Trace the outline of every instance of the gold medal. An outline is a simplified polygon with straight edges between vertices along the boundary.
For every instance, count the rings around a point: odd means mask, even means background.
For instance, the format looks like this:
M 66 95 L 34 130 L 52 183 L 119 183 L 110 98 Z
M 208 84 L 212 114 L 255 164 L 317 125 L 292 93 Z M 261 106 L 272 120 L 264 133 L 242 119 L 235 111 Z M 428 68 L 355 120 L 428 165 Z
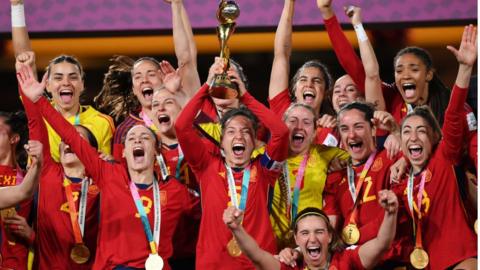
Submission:
M 237 241 L 233 238 L 228 242 L 227 246 L 227 250 L 230 256 L 235 257 L 237 257 L 241 255 L 242 253 L 240 247 L 238 245 Z
M 342 233 L 342 238 L 345 243 L 349 245 L 353 245 L 357 243 L 358 242 L 360 237 L 360 233 L 358 228 L 356 224 L 349 223 L 346 227 L 343 228 Z
M 474 230 L 476 234 L 478 234 L 477 230 L 478 226 L 478 220 L 479 219 L 475 220 L 474 226 Z
M 0 215 L 3 221 L 5 218 L 9 218 L 15 216 L 17 213 L 14 207 L 10 207 L 12 208 L 8 208 L 0 210 Z
M 90 256 L 90 252 L 87 246 L 82 243 L 78 244 L 74 244 L 76 245 L 71 249 L 70 255 L 70 257 L 75 263 L 79 264 L 83 264 L 87 262 L 89 260 Z
M 410 257 L 410 261 L 412 265 L 415 269 L 423 269 L 428 266 L 429 261 L 429 257 L 427 253 L 424 249 L 420 247 L 417 247 L 411 252 Z
M 149 254 L 149 256 L 147 260 L 146 259 L 145 268 L 147 270 L 162 270 L 164 266 L 164 263 L 162 257 L 157 254 Z

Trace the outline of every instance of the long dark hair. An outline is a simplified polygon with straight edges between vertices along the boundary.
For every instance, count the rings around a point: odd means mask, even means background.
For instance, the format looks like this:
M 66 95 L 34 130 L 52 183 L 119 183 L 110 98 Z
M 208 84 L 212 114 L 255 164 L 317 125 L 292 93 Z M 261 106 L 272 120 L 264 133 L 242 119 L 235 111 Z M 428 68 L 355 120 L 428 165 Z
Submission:
M 445 86 L 445 85 L 435 71 L 433 67 L 433 63 L 431 55 L 425 50 L 421 48 L 412 46 L 404 48 L 397 53 L 394 59 L 394 66 L 398 59 L 398 58 L 406 54 L 411 54 L 415 56 L 419 59 L 426 65 L 427 71 L 433 71 L 433 76 L 431 80 L 428 85 L 428 99 L 427 103 L 430 107 L 437 120 L 440 124 L 440 126 L 443 126 L 444 116 L 445 111 L 448 105 L 450 97 L 450 89 Z
M 104 77 L 102 89 L 94 99 L 97 109 L 113 118 L 116 124 L 122 122 L 129 112 L 139 107 L 140 105 L 132 90 L 132 86 L 131 71 L 134 64 L 134 60 L 127 56 L 115 56 L 110 59 L 111 64 L 107 72 Z
M 28 143 L 28 130 L 27 117 L 23 111 L 14 112 L 16 113 L 0 111 L 0 118 L 5 118 L 5 124 L 9 126 L 12 134 L 17 134 L 20 138 L 16 146 L 15 151 L 15 155 L 17 164 L 24 170 L 26 169 L 28 155 L 23 146 Z

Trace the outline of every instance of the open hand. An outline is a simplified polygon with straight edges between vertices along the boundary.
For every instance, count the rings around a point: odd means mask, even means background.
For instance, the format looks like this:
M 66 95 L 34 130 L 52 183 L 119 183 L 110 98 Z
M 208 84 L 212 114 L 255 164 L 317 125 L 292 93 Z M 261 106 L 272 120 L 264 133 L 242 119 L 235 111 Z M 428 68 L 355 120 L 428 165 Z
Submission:
M 463 34 L 460 46 L 458 50 L 452 46 L 447 46 L 447 49 L 451 51 L 456 57 L 459 64 L 463 64 L 469 66 L 473 66 L 476 60 L 477 56 L 477 33 L 476 29 L 473 25 L 469 25 L 465 27 Z
M 17 73 L 17 79 L 21 88 L 22 92 L 34 103 L 39 100 L 43 93 L 46 85 L 47 73 L 45 73 L 43 77 L 41 83 L 36 80 L 31 67 L 25 64 L 21 64 Z

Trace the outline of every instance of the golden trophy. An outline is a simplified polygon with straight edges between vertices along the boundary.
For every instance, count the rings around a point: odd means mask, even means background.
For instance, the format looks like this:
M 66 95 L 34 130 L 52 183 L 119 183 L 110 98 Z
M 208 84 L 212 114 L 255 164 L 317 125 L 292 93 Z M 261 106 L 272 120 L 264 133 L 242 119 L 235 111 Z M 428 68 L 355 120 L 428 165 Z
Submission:
M 217 34 L 220 44 L 220 58 L 222 58 L 225 64 L 225 68 L 222 74 L 216 75 L 210 87 L 210 91 L 209 92 L 212 97 L 223 99 L 232 99 L 237 97 L 239 93 L 237 84 L 231 82 L 227 74 L 227 70 L 229 69 L 229 58 L 230 52 L 227 43 L 228 40 L 233 33 L 236 25 L 235 20 L 240 15 L 240 10 L 236 2 L 232 0 L 221 0 L 217 12 L 217 18 L 219 25 L 217 28 Z

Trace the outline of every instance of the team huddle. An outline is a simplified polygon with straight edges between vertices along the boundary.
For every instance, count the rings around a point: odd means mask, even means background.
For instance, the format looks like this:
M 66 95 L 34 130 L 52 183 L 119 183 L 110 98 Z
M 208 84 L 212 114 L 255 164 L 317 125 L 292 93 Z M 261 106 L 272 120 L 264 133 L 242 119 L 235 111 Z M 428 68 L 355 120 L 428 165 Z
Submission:
M 360 56 L 348 41 L 333 11 L 332 0 L 316 0 L 335 53 L 346 74 L 334 80 L 321 60 L 308 60 L 289 80 L 294 0 L 286 0 L 276 32 L 267 107 L 250 94 L 250 85 L 238 62 L 215 58 L 203 85 L 197 70 L 197 52 L 189 19 L 182 0 L 170 0 L 177 69 L 168 62 L 145 56 L 136 60 L 123 56 L 113 58 L 101 90 L 95 98 L 95 107 L 80 104 L 85 74 L 79 61 L 71 55 L 61 55 L 51 60 L 43 76 L 39 77 L 27 30 L 23 0 L 11 0 L 12 30 L 19 95 L 25 111 L 0 113 L 0 162 L 1 269 L 395 269 L 477 269 L 476 212 L 477 126 L 474 113 L 466 101 L 472 74 L 477 57 L 477 29 L 471 25 L 465 27 L 459 47 L 446 46 L 458 61 L 458 72 L 453 88 L 446 87 L 435 72 L 429 52 L 419 47 L 405 47 L 393 59 L 395 83 L 382 83 L 377 57 L 362 25 L 361 8 L 352 6 L 346 9 L 358 39 Z M 214 78 L 225 71 L 230 81 L 238 87 L 238 97 L 225 99 L 211 95 Z

